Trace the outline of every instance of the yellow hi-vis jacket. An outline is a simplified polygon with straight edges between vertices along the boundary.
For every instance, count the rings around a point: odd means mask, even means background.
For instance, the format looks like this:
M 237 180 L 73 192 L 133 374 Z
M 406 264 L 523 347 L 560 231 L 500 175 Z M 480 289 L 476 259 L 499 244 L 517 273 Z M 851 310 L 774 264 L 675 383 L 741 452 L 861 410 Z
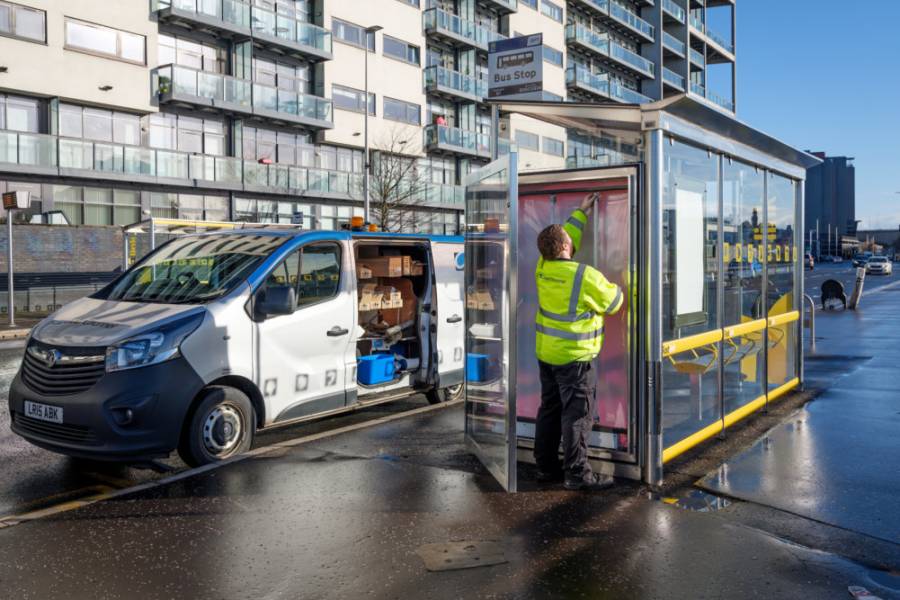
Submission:
M 598 355 L 602 347 L 604 328 L 604 315 L 614 314 L 621 308 L 624 302 L 622 291 L 616 284 L 610 283 L 598 269 L 569 260 L 546 260 L 540 258 L 535 272 L 539 307 L 536 317 L 536 355 L 540 361 L 554 365 L 562 365 L 578 361 L 589 361 Z M 577 208 L 563 227 L 571 238 L 575 251 L 580 247 L 583 229 L 587 221 L 587 215 Z

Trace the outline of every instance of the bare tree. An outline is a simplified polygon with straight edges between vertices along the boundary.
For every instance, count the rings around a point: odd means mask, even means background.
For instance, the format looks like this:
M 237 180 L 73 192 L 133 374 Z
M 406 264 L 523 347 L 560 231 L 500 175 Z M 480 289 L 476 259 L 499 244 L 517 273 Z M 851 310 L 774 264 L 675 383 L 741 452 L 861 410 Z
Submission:
M 372 169 L 370 176 L 370 221 L 378 226 L 381 231 L 396 232 L 412 228 L 415 221 L 416 211 L 424 204 L 429 187 L 427 174 L 423 172 L 416 157 L 421 151 L 420 130 L 416 128 L 398 127 L 387 131 L 384 138 L 373 146 Z

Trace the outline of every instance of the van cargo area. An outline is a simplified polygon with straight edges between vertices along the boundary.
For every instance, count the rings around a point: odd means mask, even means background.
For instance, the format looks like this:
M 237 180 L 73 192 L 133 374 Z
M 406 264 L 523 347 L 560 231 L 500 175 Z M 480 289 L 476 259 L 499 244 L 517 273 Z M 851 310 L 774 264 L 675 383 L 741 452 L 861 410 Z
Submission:
M 379 242 L 375 243 L 359 242 L 355 245 L 359 325 L 365 332 L 357 339 L 357 384 L 364 387 L 381 386 L 398 382 L 406 375 L 410 374 L 410 383 L 415 383 L 422 364 L 422 358 L 431 346 L 427 328 L 420 318 L 431 298 L 431 283 L 428 244 Z M 385 361 L 390 361 L 392 368 L 384 368 Z

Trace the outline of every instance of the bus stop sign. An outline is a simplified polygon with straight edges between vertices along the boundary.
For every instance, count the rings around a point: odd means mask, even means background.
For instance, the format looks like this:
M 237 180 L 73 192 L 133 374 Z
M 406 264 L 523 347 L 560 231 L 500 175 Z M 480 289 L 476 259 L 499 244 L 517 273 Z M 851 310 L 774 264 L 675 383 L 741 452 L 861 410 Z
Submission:
M 531 35 L 490 42 L 489 49 L 489 74 L 488 95 L 489 99 L 500 98 L 510 100 L 543 100 L 543 51 L 542 34 Z

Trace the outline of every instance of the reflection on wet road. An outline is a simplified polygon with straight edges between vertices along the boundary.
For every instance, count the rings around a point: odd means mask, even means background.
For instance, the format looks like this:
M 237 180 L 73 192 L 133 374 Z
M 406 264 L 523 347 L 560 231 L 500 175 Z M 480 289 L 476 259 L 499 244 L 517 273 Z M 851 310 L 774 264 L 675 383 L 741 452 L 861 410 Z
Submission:
M 188 468 L 174 453 L 170 459 L 158 461 L 162 471 L 117 464 L 73 459 L 35 447 L 11 431 L 7 399 L 8 388 L 19 367 L 23 351 L 22 344 L 5 344 L 0 351 L 0 452 L 0 518 L 37 511 L 68 502 L 87 499 L 93 496 L 155 480 Z M 254 447 L 269 445 L 289 439 L 302 437 L 425 406 L 427 402 L 421 395 L 344 415 L 262 433 L 257 436 Z
M 813 271 L 805 271 L 805 293 L 813 297 L 817 305 L 820 306 L 821 286 L 823 282 L 829 279 L 834 279 L 842 283 L 848 298 L 854 289 L 856 276 L 856 270 L 849 260 L 842 263 L 826 263 L 817 265 Z M 900 281 L 900 276 L 896 275 L 879 276 L 867 274 L 864 286 L 864 293 L 872 292 L 882 287 Z

